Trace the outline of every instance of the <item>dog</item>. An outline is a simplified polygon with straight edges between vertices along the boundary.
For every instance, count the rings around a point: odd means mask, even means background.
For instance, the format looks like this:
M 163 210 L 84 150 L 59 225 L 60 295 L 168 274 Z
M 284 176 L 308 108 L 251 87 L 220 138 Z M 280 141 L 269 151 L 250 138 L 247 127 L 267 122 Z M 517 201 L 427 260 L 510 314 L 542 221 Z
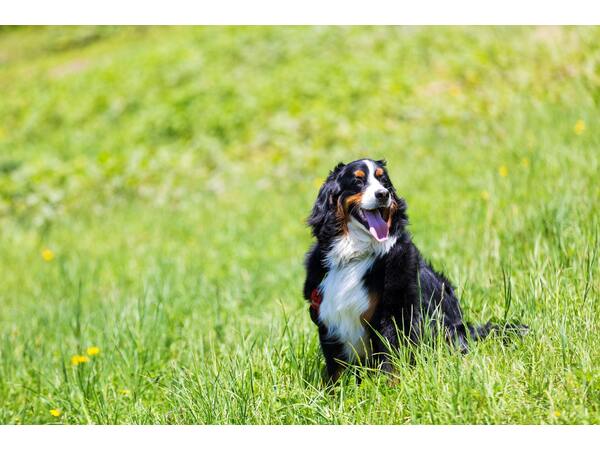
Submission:
M 340 162 L 331 172 L 320 189 L 307 222 L 316 240 L 305 257 L 306 276 L 303 295 L 310 302 L 309 310 L 312 321 L 318 326 L 320 343 L 324 357 L 329 381 L 335 382 L 349 364 L 360 361 L 366 364 L 374 363 L 385 372 L 394 372 L 389 349 L 398 349 L 403 340 L 413 345 L 422 342 L 426 331 L 443 330 L 446 340 L 463 352 L 468 351 L 469 339 L 481 340 L 494 330 L 514 330 L 524 335 L 527 327 L 511 324 L 500 325 L 489 323 L 479 326 L 465 323 L 455 288 L 444 274 L 435 270 L 422 256 L 406 228 L 408 223 L 406 201 L 398 196 L 389 176 L 384 160 L 362 159 L 345 164 Z

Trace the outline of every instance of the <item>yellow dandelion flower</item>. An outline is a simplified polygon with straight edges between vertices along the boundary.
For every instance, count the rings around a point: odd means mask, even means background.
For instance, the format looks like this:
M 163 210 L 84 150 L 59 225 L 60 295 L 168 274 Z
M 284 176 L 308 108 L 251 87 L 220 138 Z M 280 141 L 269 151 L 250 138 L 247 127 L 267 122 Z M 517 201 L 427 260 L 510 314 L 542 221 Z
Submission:
M 55 257 L 55 255 L 53 251 L 47 248 L 45 248 L 41 253 L 42 259 L 47 262 L 48 262 L 52 261 Z
M 530 166 L 530 162 L 528 158 L 525 157 L 521 159 L 521 164 L 524 168 L 528 168 Z
M 554 416 L 557 417 L 557 418 L 561 416 L 561 412 L 557 410 L 558 411 L 554 411 Z
M 575 124 L 573 130 L 575 134 L 580 135 L 585 131 L 586 127 L 585 122 L 584 123 L 583 119 L 579 119 Z
M 498 170 L 499 175 L 502 177 L 507 177 L 508 175 L 508 167 L 505 165 L 501 165 Z
M 53 417 L 57 417 L 61 416 L 62 413 L 60 409 L 50 409 L 49 412 Z
M 488 201 L 490 199 L 490 195 L 488 191 L 484 190 L 480 193 L 482 199 L 485 201 Z
M 76 366 L 82 363 L 86 363 L 90 361 L 90 359 L 88 356 L 82 355 L 73 355 L 71 358 L 71 364 L 74 366 Z
M 128 396 L 132 393 L 131 392 L 129 389 L 127 389 L 124 388 L 119 390 L 119 393 L 124 396 Z
M 99 354 L 100 352 L 100 348 L 96 346 L 91 346 L 93 347 L 89 347 L 86 352 L 90 356 L 95 356 Z
M 324 181 L 323 179 L 319 178 L 315 178 L 313 181 L 313 183 L 314 187 L 319 188 L 321 187 Z

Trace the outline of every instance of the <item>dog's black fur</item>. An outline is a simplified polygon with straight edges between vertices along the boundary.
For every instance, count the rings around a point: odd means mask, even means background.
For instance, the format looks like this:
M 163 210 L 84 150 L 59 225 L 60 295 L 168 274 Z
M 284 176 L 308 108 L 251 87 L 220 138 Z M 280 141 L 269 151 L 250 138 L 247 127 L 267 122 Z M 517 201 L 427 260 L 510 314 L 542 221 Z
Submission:
M 463 352 L 467 352 L 469 338 L 476 340 L 484 338 L 494 329 L 504 329 L 508 327 L 488 323 L 477 327 L 464 322 L 458 298 L 452 284 L 442 273 L 435 271 L 419 252 L 406 228 L 408 222 L 406 202 L 398 196 L 388 176 L 385 161 L 371 161 L 384 172 L 379 181 L 390 193 L 393 205 L 389 230 L 389 237 L 396 236 L 396 242 L 386 254 L 377 258 L 363 279 L 363 285 L 379 299 L 373 314 L 365 325 L 370 341 L 373 359 L 384 371 L 391 371 L 392 367 L 388 348 L 398 348 L 404 339 L 410 343 L 418 343 L 423 340 L 424 332 L 437 328 L 444 330 L 446 338 Z M 364 159 L 346 164 L 340 163 L 330 173 L 320 190 L 308 222 L 317 241 L 308 252 L 305 262 L 307 275 L 304 287 L 304 298 L 309 300 L 314 290 L 319 288 L 328 271 L 326 256 L 335 238 L 345 232 L 344 215 L 339 212 L 348 196 L 360 194 L 364 187 L 354 174 L 359 169 L 364 169 Z M 332 340 L 325 325 L 320 321 L 318 311 L 310 307 L 311 319 L 318 325 L 321 345 L 329 377 L 335 381 L 348 361 L 343 352 L 343 343 Z M 526 327 L 507 325 L 511 328 L 524 331 Z

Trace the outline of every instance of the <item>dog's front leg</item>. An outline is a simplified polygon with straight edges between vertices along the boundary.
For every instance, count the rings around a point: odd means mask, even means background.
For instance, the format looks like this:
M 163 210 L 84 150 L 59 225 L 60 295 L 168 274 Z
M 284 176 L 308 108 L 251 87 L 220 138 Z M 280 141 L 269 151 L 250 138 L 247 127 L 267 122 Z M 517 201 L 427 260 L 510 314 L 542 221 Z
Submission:
M 381 369 L 384 373 L 392 374 L 394 370 L 392 360 L 392 352 L 398 349 L 399 336 L 398 335 L 398 328 L 392 316 L 390 315 L 380 318 L 377 332 L 377 336 L 374 340 L 375 342 L 374 349 L 375 351 L 373 356 Z
M 401 346 L 407 350 L 410 364 L 414 364 L 413 346 L 420 341 L 421 331 L 420 314 L 412 308 L 393 308 L 392 311 L 384 309 L 380 310 L 380 315 L 377 320 L 376 336 L 374 345 L 376 361 L 383 372 L 390 374 L 394 374 L 393 353 L 398 352 Z
M 320 342 L 326 365 L 326 378 L 328 383 L 335 383 L 339 379 L 345 368 L 344 346 L 329 336 L 327 328 L 324 324 L 319 324 L 319 334 Z

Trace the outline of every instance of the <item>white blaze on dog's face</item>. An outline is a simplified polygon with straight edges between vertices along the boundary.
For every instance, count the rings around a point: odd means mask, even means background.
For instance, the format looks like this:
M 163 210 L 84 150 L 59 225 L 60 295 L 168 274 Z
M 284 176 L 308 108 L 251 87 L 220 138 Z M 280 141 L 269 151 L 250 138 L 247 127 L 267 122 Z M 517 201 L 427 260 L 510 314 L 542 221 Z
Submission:
M 389 192 L 376 177 L 383 175 L 383 169 L 376 167 L 373 161 L 368 160 L 364 160 L 364 162 L 368 168 L 367 179 L 363 193 L 361 203 L 361 208 L 368 210 L 373 210 L 384 207 L 389 207 L 391 203 L 391 197 Z
M 348 231 L 359 229 L 364 231 L 378 242 L 382 242 L 388 240 L 394 201 L 390 189 L 384 184 L 388 183 L 382 161 L 378 163 L 371 160 L 358 160 L 347 165 L 337 180 L 342 190 L 341 201 L 344 223 Z

